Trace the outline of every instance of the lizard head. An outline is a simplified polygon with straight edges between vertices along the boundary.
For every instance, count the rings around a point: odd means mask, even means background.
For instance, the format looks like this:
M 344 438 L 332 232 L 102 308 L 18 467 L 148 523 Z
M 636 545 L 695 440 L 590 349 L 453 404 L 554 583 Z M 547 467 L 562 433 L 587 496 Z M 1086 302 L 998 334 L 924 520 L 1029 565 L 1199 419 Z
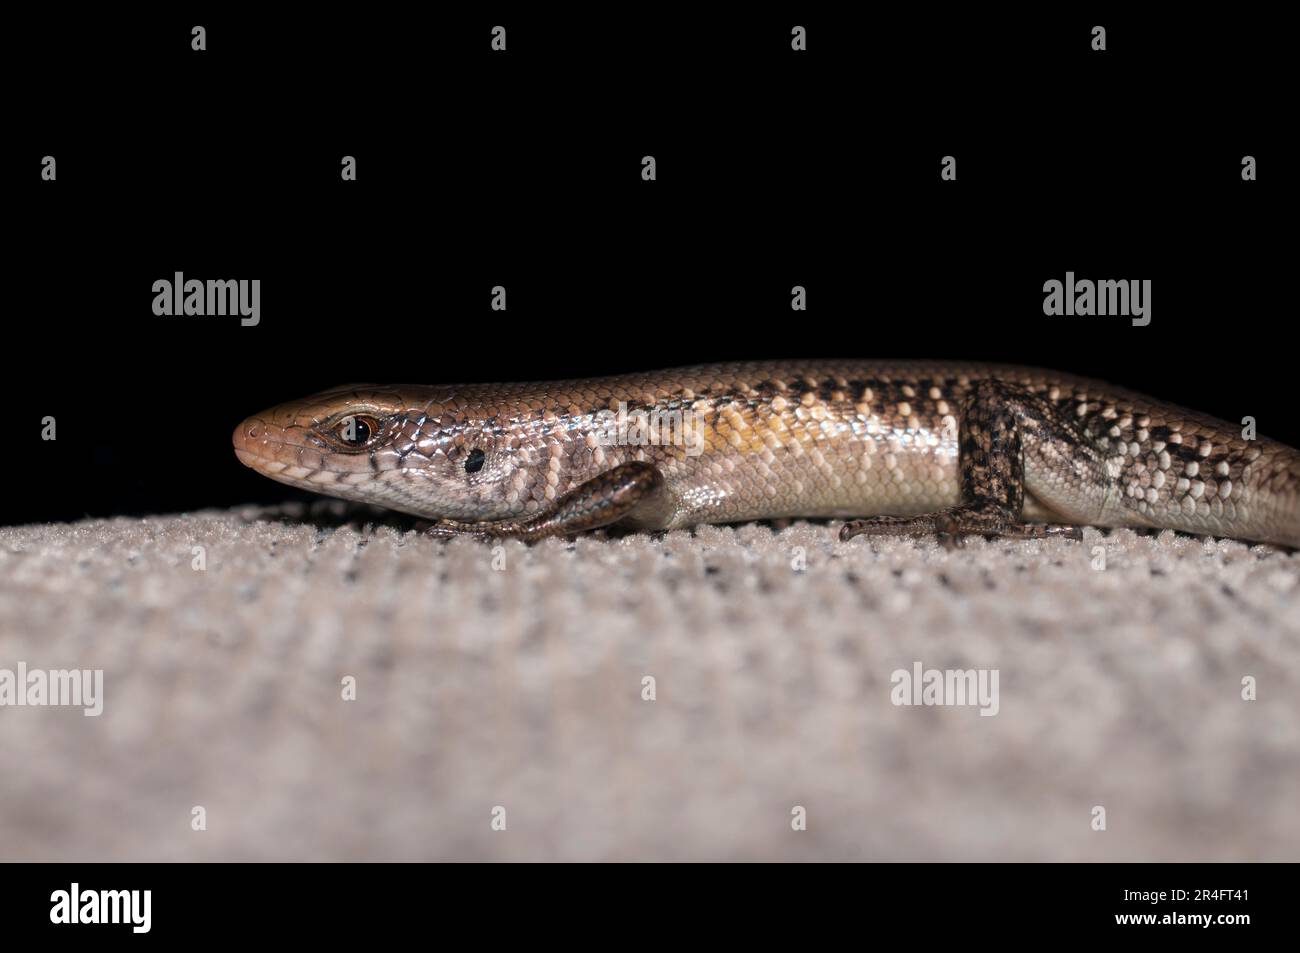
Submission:
M 493 520 L 527 513 L 532 495 L 524 491 L 536 482 L 492 419 L 457 397 L 447 388 L 349 385 L 267 409 L 242 421 L 232 435 L 237 459 L 261 474 L 291 486 L 346 499 L 374 504 L 431 519 L 447 518 L 464 521 Z

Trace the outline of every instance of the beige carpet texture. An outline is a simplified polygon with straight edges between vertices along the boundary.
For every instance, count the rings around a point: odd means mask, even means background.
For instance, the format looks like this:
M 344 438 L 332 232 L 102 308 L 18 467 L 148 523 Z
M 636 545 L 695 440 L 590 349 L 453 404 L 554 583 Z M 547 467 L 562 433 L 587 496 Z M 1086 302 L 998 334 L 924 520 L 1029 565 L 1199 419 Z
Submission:
M 525 544 L 433 540 L 390 518 L 327 503 L 0 528 L 0 860 L 398 860 L 1300 860 L 1300 554 L 1227 540 L 1088 530 L 1084 541 L 972 541 L 950 552 L 929 539 L 836 539 L 836 524 L 746 525 Z M 101 713 L 72 696 L 67 674 L 85 670 Z

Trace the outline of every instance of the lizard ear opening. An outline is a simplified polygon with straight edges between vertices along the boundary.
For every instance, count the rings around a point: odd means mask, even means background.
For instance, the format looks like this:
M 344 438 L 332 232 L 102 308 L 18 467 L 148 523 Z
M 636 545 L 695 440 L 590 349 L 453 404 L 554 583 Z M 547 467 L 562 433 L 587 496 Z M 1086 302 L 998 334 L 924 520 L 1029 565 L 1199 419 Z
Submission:
M 485 461 L 485 452 L 480 448 L 475 447 L 471 450 L 467 456 L 464 465 L 466 472 L 472 474 L 477 472 L 482 469 Z

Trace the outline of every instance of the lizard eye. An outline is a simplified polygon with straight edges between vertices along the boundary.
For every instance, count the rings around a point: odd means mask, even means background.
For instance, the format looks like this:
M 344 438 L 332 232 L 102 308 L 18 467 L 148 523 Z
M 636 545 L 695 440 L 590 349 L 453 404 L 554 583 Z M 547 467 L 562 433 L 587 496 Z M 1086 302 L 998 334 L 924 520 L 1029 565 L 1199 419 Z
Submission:
M 482 469 L 485 459 L 485 454 L 483 450 L 479 448 L 475 448 L 470 451 L 467 457 L 464 464 L 466 472 L 471 474 L 477 472 Z
M 350 415 L 343 418 L 331 428 L 330 435 L 345 447 L 359 449 L 366 446 L 380 429 L 380 425 L 375 418 L 365 415 Z

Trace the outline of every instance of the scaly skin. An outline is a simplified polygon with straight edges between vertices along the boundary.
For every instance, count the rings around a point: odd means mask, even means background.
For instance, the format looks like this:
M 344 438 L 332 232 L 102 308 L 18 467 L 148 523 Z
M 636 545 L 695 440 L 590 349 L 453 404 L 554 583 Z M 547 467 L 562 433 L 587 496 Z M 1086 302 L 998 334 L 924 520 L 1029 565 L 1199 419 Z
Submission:
M 286 484 L 439 520 L 435 533 L 537 539 L 614 523 L 652 529 L 778 517 L 879 517 L 847 524 L 841 535 L 915 533 L 1013 535 L 1078 535 L 1071 527 L 1024 526 L 1024 522 L 1162 528 L 1300 546 L 1300 452 L 1266 438 L 1246 440 L 1234 425 L 1099 382 L 1034 368 L 956 363 L 810 360 L 709 365 L 585 380 L 509 384 L 349 386 L 273 408 L 243 421 L 233 434 L 236 453 L 243 463 Z M 637 411 L 669 414 L 655 436 L 636 429 Z M 612 419 L 622 402 L 632 419 L 621 431 Z

